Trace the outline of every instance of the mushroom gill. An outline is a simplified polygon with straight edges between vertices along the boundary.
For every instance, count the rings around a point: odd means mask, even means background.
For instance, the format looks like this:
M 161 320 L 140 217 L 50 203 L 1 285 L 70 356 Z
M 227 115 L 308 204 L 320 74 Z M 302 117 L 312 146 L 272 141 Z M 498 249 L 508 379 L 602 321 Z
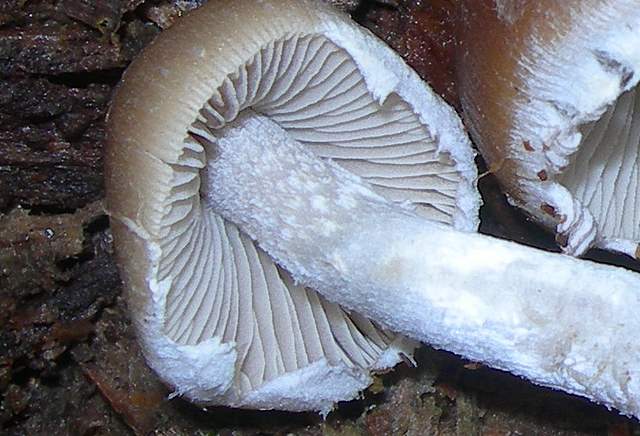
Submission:
M 456 114 L 431 92 L 398 57 L 375 38 L 326 6 L 308 1 L 212 1 L 185 17 L 157 38 L 128 69 L 109 113 L 109 145 L 106 162 L 107 192 L 119 262 L 128 291 L 128 299 L 149 364 L 180 393 L 199 403 L 292 410 L 329 410 L 335 401 L 352 398 L 370 383 L 369 371 L 394 366 L 402 354 L 410 356 L 415 343 L 382 329 L 358 313 L 350 313 L 294 280 L 233 223 L 221 218 L 207 201 L 215 185 L 208 182 L 207 162 L 216 157 L 218 143 L 237 119 L 256 118 L 276 126 L 317 156 L 334 162 L 366 181 L 380 195 L 426 217 L 468 231 L 476 228 L 479 198 L 475 190 L 473 154 Z M 312 215 L 331 206 L 319 198 L 306 213 Z M 269 141 L 256 133 L 255 142 Z M 269 184 L 257 178 L 251 183 Z
M 557 234 L 556 240 L 566 253 L 580 255 L 593 246 L 617 251 L 637 257 L 640 234 L 640 217 L 636 204 L 640 200 L 639 167 L 640 120 L 636 100 L 640 63 L 640 10 L 633 0 L 572 0 L 568 1 L 484 0 L 465 2 L 459 67 L 460 92 L 467 122 L 471 134 L 491 168 L 496 174 L 511 201 Z
M 558 175 L 558 180 L 589 212 L 593 217 L 598 237 L 595 243 L 600 247 L 617 251 L 639 258 L 638 242 L 640 242 L 640 102 L 637 87 L 625 92 L 614 102 L 598 120 L 580 126 L 582 137 L 578 152 L 572 155 L 565 170 Z

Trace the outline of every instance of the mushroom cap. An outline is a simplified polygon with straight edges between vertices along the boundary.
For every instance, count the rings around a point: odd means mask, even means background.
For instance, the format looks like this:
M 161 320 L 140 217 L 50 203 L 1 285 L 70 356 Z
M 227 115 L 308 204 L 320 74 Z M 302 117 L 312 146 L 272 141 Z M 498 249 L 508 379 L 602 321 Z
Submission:
M 458 61 L 458 80 L 467 127 L 492 171 L 496 174 L 510 201 L 557 233 L 557 241 L 566 253 L 579 255 L 592 246 L 615 250 L 635 256 L 640 238 L 640 215 L 636 212 L 640 189 L 638 182 L 640 117 L 636 116 L 635 88 L 640 78 L 640 10 L 635 0 L 541 0 L 482 0 L 466 2 L 462 27 L 462 47 Z
M 108 142 L 105 163 L 106 190 L 118 261 L 126 287 L 129 306 L 149 365 L 177 392 L 198 403 L 269 409 L 329 411 L 335 401 L 350 399 L 371 382 L 369 372 L 395 366 L 402 354 L 410 356 L 415 344 L 329 302 L 314 291 L 297 284 L 250 239 L 206 204 L 205 168 L 208 154 L 215 153 L 216 131 L 248 109 L 268 117 L 319 156 L 333 160 L 368 181 L 382 195 L 435 220 L 469 231 L 477 228 L 479 200 L 475 187 L 474 155 L 457 115 L 382 43 L 342 15 L 321 4 L 303 0 L 211 1 L 181 19 L 146 48 L 127 70 L 114 99 L 108 118 Z

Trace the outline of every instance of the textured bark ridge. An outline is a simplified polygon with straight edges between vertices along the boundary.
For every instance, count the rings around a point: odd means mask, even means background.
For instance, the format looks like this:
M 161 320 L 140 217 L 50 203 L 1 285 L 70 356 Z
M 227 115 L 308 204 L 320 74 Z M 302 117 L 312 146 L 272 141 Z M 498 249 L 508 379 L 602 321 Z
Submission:
M 1 2 L 0 11 L 0 211 L 16 205 L 59 210 L 72 210 L 102 197 L 102 142 L 104 138 L 103 120 L 113 87 L 119 79 L 122 70 L 143 45 L 158 33 L 158 29 L 139 20 L 122 22 L 121 15 L 134 9 L 140 1 L 123 1 L 86 2 L 67 0 L 59 2 L 42 2 L 35 4 L 16 1 Z

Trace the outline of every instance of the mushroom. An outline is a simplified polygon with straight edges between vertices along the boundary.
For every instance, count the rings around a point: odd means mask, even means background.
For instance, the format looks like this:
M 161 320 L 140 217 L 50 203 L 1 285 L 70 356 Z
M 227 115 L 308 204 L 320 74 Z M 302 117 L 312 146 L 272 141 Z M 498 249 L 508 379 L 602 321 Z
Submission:
M 155 40 L 127 70 L 108 115 L 108 145 L 105 170 L 108 203 L 119 263 L 127 289 L 129 304 L 148 363 L 176 392 L 201 404 L 222 404 L 239 407 L 329 411 L 335 401 L 353 398 L 371 382 L 370 371 L 392 367 L 404 356 L 411 358 L 416 343 L 381 328 L 358 313 L 346 311 L 295 280 L 237 226 L 219 215 L 209 200 L 214 178 L 205 165 L 216 156 L 216 135 L 241 120 L 268 119 L 264 132 L 256 132 L 255 143 L 269 142 L 273 123 L 317 156 L 333 162 L 361 177 L 380 195 L 427 218 L 470 231 L 477 229 L 479 198 L 475 188 L 474 154 L 457 115 L 438 97 L 391 50 L 346 17 L 318 1 L 212 1 L 180 20 Z M 316 217 L 332 207 L 333 199 L 295 199 L 284 205 Z M 251 182 L 271 186 L 268 176 Z M 290 158 L 285 155 L 278 158 L 284 163 Z M 248 162 L 241 166 L 252 172 Z
M 462 37 L 463 44 L 459 61 L 459 86 L 467 125 L 474 140 L 512 202 L 545 226 L 556 231 L 558 244 L 567 254 L 580 255 L 592 246 L 616 251 L 639 258 L 640 216 L 637 212 L 640 199 L 640 118 L 638 114 L 637 84 L 640 79 L 640 9 L 636 0 L 570 0 L 566 1 L 490 0 L 470 0 L 465 3 Z
M 308 1 L 238 0 L 231 2 L 212 1 L 163 33 L 130 67 L 115 98 L 108 121 L 107 193 L 118 257 L 128 291 L 128 299 L 147 359 L 160 376 L 179 392 L 198 403 L 293 410 L 328 410 L 334 400 L 351 398 L 369 382 L 368 370 L 391 366 L 414 345 L 392 331 L 527 378 L 537 383 L 580 395 L 640 417 L 639 275 L 626 270 L 549 253 L 471 232 L 477 224 L 478 197 L 474 185 L 473 155 L 456 115 L 380 42 L 328 8 Z M 339 342 L 337 357 L 324 345 Z

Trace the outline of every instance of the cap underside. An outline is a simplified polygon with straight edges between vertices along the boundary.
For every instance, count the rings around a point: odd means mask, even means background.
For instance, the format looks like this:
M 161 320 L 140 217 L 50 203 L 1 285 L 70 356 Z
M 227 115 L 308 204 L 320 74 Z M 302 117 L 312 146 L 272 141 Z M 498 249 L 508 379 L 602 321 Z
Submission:
M 353 399 L 371 382 L 370 371 L 387 369 L 412 354 L 416 344 L 330 302 L 317 293 L 298 284 L 234 224 L 217 215 L 207 203 L 207 160 L 215 159 L 217 137 L 226 134 L 225 124 L 249 116 L 268 118 L 267 124 L 282 130 L 297 144 L 365 179 L 377 193 L 428 218 L 466 230 L 477 229 L 479 198 L 475 185 L 474 154 L 458 117 L 395 53 L 348 18 L 312 0 L 211 0 L 179 21 L 148 46 L 126 71 L 108 117 L 108 148 L 105 160 L 107 195 L 129 305 L 149 365 L 179 393 L 198 403 L 269 409 L 329 411 L 336 401 Z M 268 187 L 270 180 L 255 180 Z
M 324 36 L 317 35 L 291 35 L 266 45 L 234 73 L 228 76 L 202 110 L 185 140 L 185 152 L 177 165 L 172 196 L 178 205 L 165 218 L 167 238 L 161 243 L 163 256 L 160 261 L 160 280 L 172 280 L 166 301 L 165 333 L 179 344 L 196 344 L 213 337 L 221 337 L 223 342 L 235 342 L 238 351 L 236 393 L 240 397 L 283 374 L 297 370 L 322 359 L 349 367 L 371 368 L 396 337 L 356 314 L 349 314 L 313 291 L 298 285 L 247 237 L 201 202 L 199 189 L 206 189 L 192 170 L 201 168 L 204 154 L 215 153 L 216 131 L 246 108 L 266 116 L 319 156 L 331 159 L 371 183 L 377 192 L 436 221 L 451 223 L 456 210 L 456 192 L 460 178 L 451 159 L 436 149 L 438 145 L 410 106 L 393 93 L 381 104 L 373 98 L 358 67 L 348 53 Z
M 395 94 L 389 95 L 381 106 L 372 96 L 361 73 L 347 52 L 320 35 L 301 35 L 270 43 L 236 73 L 225 79 L 217 95 L 210 100 L 192 131 L 199 137 L 206 135 L 202 130 L 218 129 L 227 121 L 235 119 L 237 113 L 247 107 L 268 117 L 287 131 L 294 139 L 307 146 L 320 157 L 329 158 L 371 183 L 374 190 L 388 199 L 415 205 L 419 213 L 435 221 L 451 224 L 456 210 L 456 194 L 461 178 L 453 162 L 446 154 L 438 152 L 438 143 L 433 139 L 412 108 Z

